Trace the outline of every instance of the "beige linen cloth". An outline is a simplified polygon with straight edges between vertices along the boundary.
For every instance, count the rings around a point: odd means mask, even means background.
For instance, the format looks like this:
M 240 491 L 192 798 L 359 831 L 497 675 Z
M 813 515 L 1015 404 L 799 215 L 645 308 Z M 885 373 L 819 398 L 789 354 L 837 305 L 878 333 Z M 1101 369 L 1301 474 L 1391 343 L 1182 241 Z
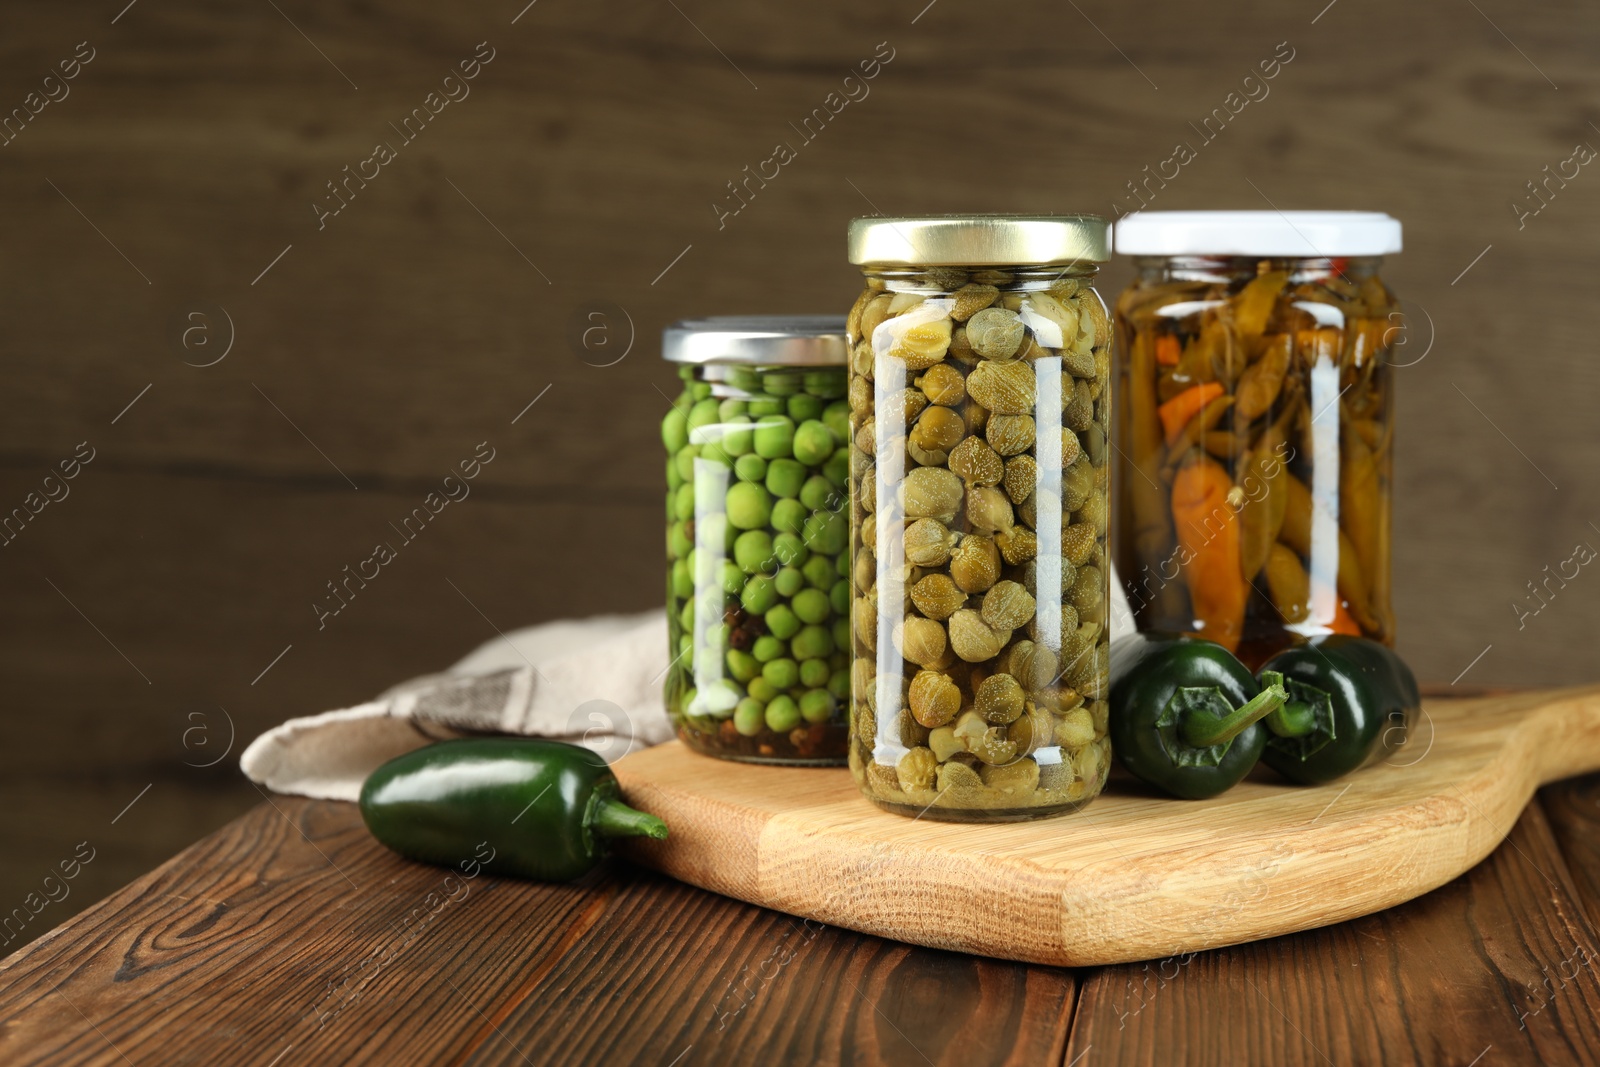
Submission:
M 668 633 L 663 610 L 640 614 L 555 622 L 514 631 L 486 644 L 443 672 L 406 681 L 362 705 L 290 720 L 256 738 L 241 756 L 241 767 L 250 779 L 277 792 L 329 799 L 356 800 L 365 777 L 386 760 L 436 741 L 472 734 L 499 733 L 548 737 L 585 745 L 612 762 L 632 750 L 672 739 L 673 731 L 663 706 L 662 689 L 668 662 Z
M 586 746 L 613 762 L 635 749 L 669 741 L 675 734 L 663 706 L 662 687 L 668 664 L 668 634 L 664 610 L 554 622 L 514 631 L 486 644 L 444 672 L 409 680 L 358 706 L 290 720 L 256 738 L 241 756 L 241 767 L 250 779 L 277 792 L 329 799 L 355 800 L 366 776 L 388 759 L 436 741 L 473 734 L 494 733 L 548 737 Z M 1112 582 L 1112 640 L 1134 630 L 1128 604 L 1113 569 Z

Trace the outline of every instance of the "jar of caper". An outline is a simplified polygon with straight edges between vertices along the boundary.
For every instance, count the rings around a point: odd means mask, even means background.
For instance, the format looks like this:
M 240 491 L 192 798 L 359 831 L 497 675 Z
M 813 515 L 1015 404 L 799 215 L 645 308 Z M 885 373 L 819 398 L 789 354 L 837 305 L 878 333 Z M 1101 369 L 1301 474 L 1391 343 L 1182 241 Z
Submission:
M 1390 605 L 1390 483 L 1393 443 L 1391 367 L 1405 338 L 1396 298 L 1378 275 L 1383 255 L 1401 250 L 1401 223 L 1382 213 L 1340 211 L 1141 212 L 1116 224 L 1117 251 L 1135 256 L 1136 278 L 1117 303 L 1116 320 L 1124 356 L 1119 374 L 1116 564 L 1139 629 L 1192 631 L 1223 644 L 1253 667 L 1292 642 L 1332 631 L 1393 643 L 1394 623 Z
M 698 752 L 730 759 L 781 764 L 842 764 L 845 760 L 850 679 L 848 511 L 849 421 L 844 320 L 825 316 L 707 318 L 676 323 L 664 332 L 663 356 L 678 365 L 683 387 L 662 424 L 666 450 L 669 665 L 664 700 L 681 740 Z
M 849 257 L 867 281 L 846 322 L 850 346 L 852 679 L 850 766 L 863 793 L 881 807 L 900 814 L 959 821 L 1005 821 L 1055 814 L 1081 805 L 1100 793 L 1109 765 L 1107 726 L 1108 567 L 1106 558 L 1111 342 L 1108 312 L 1091 284 L 1108 246 L 1104 219 L 1082 215 L 855 219 L 849 229 Z

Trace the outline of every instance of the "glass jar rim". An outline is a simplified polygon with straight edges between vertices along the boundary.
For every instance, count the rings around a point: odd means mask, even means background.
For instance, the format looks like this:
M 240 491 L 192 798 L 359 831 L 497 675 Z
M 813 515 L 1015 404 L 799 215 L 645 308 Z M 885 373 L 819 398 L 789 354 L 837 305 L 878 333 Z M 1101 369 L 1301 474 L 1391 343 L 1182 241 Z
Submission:
M 663 330 L 662 355 L 666 361 L 688 364 L 726 363 L 801 366 L 845 366 L 849 356 L 845 317 L 833 315 L 764 315 L 756 316 L 720 316 L 683 320 L 671 324 Z

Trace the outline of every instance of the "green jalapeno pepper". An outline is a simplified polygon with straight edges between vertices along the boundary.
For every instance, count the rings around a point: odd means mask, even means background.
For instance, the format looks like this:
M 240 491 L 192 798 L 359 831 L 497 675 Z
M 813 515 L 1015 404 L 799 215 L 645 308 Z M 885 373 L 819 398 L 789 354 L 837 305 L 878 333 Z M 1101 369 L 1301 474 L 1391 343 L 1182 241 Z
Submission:
M 1266 719 L 1265 725 L 1270 734 L 1261 760 L 1278 772 L 1298 784 L 1322 784 L 1388 755 L 1403 742 L 1421 705 L 1416 679 L 1407 665 L 1385 645 L 1363 638 L 1336 634 L 1320 637 L 1277 653 L 1262 666 L 1263 678 L 1269 670 L 1282 676 L 1289 700 Z
M 1268 738 L 1259 721 L 1281 707 L 1288 695 L 1269 672 L 1264 672 L 1262 688 L 1246 667 L 1223 646 L 1204 639 L 1141 633 L 1118 641 L 1113 647 L 1108 726 L 1114 754 L 1138 778 L 1179 798 L 1202 799 L 1218 795 L 1241 780 L 1256 763 Z
M 549 881 L 573 880 L 594 868 L 606 854 L 609 838 L 637 836 L 665 839 L 668 827 L 657 817 L 633 809 L 620 800 L 618 782 L 602 758 L 591 750 L 555 741 L 523 738 L 485 738 L 444 741 L 397 757 L 375 770 L 362 786 L 360 808 L 367 827 L 380 842 L 408 858 L 453 866 L 473 856 L 477 844 L 487 842 L 495 851 L 482 868 L 489 873 Z

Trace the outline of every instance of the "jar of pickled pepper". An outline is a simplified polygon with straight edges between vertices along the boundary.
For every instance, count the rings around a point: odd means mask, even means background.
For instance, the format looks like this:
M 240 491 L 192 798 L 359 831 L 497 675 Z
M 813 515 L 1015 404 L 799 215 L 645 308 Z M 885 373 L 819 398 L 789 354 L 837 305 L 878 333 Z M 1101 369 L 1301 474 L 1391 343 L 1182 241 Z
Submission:
M 847 483 L 849 426 L 844 320 L 826 316 L 713 317 L 676 323 L 664 331 L 663 355 L 679 365 L 683 388 L 661 425 L 667 457 L 667 608 L 671 661 L 665 682 L 665 703 L 680 738 L 697 752 L 730 759 L 781 764 L 844 764 L 850 676 Z
M 1379 212 L 1141 212 L 1116 223 L 1116 251 L 1135 256 L 1136 278 L 1117 303 L 1116 320 L 1122 354 L 1118 387 L 1115 563 L 1139 629 L 1194 632 L 1236 651 L 1252 667 L 1302 637 L 1332 632 L 1362 635 L 1392 645 L 1395 627 L 1390 605 L 1390 495 L 1393 437 L 1390 357 L 1401 336 L 1397 300 L 1378 275 L 1383 255 L 1401 250 L 1401 223 Z
M 1045 816 L 1075 808 L 1100 793 L 1107 771 L 1108 568 L 1107 557 L 1111 332 L 1108 314 L 1091 283 L 1107 251 L 1107 223 L 1089 216 L 989 216 L 855 219 L 849 228 L 849 257 L 865 274 L 865 287 L 848 315 L 853 643 L 850 767 L 864 795 L 892 813 L 956 821 L 1004 821 Z

